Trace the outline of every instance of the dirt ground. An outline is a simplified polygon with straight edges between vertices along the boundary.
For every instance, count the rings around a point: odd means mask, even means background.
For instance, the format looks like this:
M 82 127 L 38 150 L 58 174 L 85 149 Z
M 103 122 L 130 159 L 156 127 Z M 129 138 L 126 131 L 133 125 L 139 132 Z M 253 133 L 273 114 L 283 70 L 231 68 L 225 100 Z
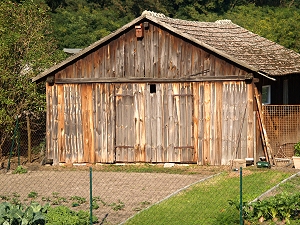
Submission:
M 99 224 L 118 224 L 123 222 L 135 214 L 144 209 L 191 185 L 218 173 L 225 170 L 232 171 L 230 167 L 221 167 L 186 165 L 176 165 L 177 169 L 183 168 L 186 172 L 182 174 L 126 172 L 109 172 L 102 170 L 102 166 L 93 166 L 93 170 L 91 174 L 88 166 L 65 167 L 43 166 L 38 162 L 23 165 L 29 172 L 22 174 L 14 174 L 13 171 L 16 167 L 16 162 L 12 162 L 11 170 L 7 171 L 4 164 L 0 172 L 0 201 L 4 201 L 8 199 L 28 203 L 33 200 L 45 204 L 48 202 L 53 205 L 66 205 L 75 210 L 89 210 L 90 182 L 90 174 L 92 177 L 92 195 L 97 201 L 100 208 L 93 210 L 93 214 L 99 218 Z M 71 206 L 78 202 L 84 198 L 86 202 L 81 203 L 76 207 Z M 296 172 L 293 168 L 276 168 Z M 34 192 L 38 195 L 30 198 L 30 194 L 35 196 Z M 235 177 L 238 173 L 232 172 Z M 157 167 L 162 165 L 153 165 Z
M 100 208 L 93 210 L 93 214 L 99 218 L 99 224 L 119 224 L 143 209 L 160 201 L 174 193 L 217 173 L 220 172 L 221 168 L 204 168 L 190 167 L 187 174 L 149 173 L 125 172 L 106 172 L 94 166 L 92 173 L 92 195 L 97 201 Z M 22 167 L 27 168 L 28 172 L 23 174 L 14 174 L 12 170 L 16 168 L 15 162 L 8 172 L 4 167 L 0 171 L 0 201 L 4 201 L 8 199 L 28 203 L 33 200 L 39 202 L 44 205 L 48 202 L 52 204 L 66 205 L 75 210 L 89 210 L 90 182 L 90 172 L 88 166 L 66 167 L 41 166 L 37 163 L 26 164 Z M 79 202 L 83 198 L 87 201 L 76 207 L 71 207 L 75 202 Z M 37 198 L 29 198 L 30 194 L 35 196 Z

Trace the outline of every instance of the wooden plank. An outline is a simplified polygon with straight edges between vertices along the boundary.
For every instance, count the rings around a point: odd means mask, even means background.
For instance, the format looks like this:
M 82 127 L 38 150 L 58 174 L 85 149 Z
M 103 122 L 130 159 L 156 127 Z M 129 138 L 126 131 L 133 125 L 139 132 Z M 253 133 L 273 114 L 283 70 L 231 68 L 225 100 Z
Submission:
M 203 152 L 204 164 L 206 165 L 210 164 L 211 159 L 210 156 L 210 151 L 211 151 L 210 146 L 210 142 L 211 122 L 211 87 L 210 83 L 205 83 L 204 86 L 204 135 Z
M 78 162 L 86 162 L 93 163 L 95 162 L 94 145 L 93 138 L 94 140 L 93 127 L 93 119 L 92 98 L 93 100 L 92 95 L 91 85 L 84 84 L 83 83 L 81 92 L 82 96 L 82 103 L 81 101 L 82 107 L 82 112 L 83 134 L 83 141 L 84 139 L 83 148 L 83 152 L 80 154 L 78 154 Z
M 106 75 L 106 51 L 105 47 L 102 47 L 98 50 L 99 54 L 99 77 L 98 79 L 104 78 Z
M 163 148 L 163 120 L 162 122 L 163 116 L 163 112 L 164 112 L 162 100 L 162 88 L 161 84 L 156 84 L 156 95 L 155 93 L 156 101 L 156 106 L 155 104 L 156 110 L 155 108 L 156 112 L 156 136 L 157 144 L 156 142 L 157 150 L 157 161 L 160 162 L 165 162 Z
M 192 88 L 193 94 L 193 133 L 193 140 L 194 152 L 194 156 L 193 161 L 197 162 L 198 164 L 199 160 L 198 150 L 199 148 L 199 141 L 198 137 L 199 133 L 199 83 L 193 83 L 193 90 Z
M 58 85 L 56 89 L 57 103 L 57 131 L 56 129 L 57 135 L 57 155 L 59 162 L 65 162 L 66 147 L 65 132 L 65 123 L 64 100 L 64 86 L 66 85 Z
M 82 152 L 83 150 L 83 133 L 82 114 L 81 95 L 81 85 L 75 85 L 75 114 L 76 132 L 76 146 L 73 152 L 72 153 L 72 162 L 78 162 L 78 158 L 79 152 Z
M 107 88 L 108 92 L 107 96 L 105 97 L 105 101 L 108 106 L 107 107 L 107 112 L 106 110 L 107 116 L 107 142 L 107 149 L 108 153 L 107 160 L 108 163 L 112 163 L 115 162 L 115 134 L 116 120 L 115 122 L 116 117 L 115 112 L 116 114 L 115 99 L 115 88 L 113 84 L 105 84 Z
M 152 35 L 152 45 L 153 43 L 152 49 L 153 47 L 151 57 L 153 59 L 152 64 L 153 62 L 152 66 L 151 77 L 153 77 L 157 78 L 158 74 L 159 61 L 158 60 L 159 50 L 158 52 L 159 45 L 159 41 L 158 28 L 157 26 L 153 26 Z
M 92 77 L 99 78 L 100 76 L 100 62 L 101 60 L 100 55 L 100 51 L 98 48 L 96 51 L 92 53 L 93 65 L 93 72 L 94 76 Z
M 61 112 L 62 118 L 60 119 L 62 123 L 62 129 L 61 136 L 62 148 L 60 148 L 61 152 L 60 153 L 60 162 L 69 163 L 70 163 L 70 160 L 66 160 L 66 158 L 70 159 L 71 155 L 71 146 L 70 133 L 71 119 L 70 110 L 71 106 L 70 97 L 70 85 L 66 85 L 60 86 L 63 88 L 58 92 L 61 92 L 63 97 L 63 98 L 58 101 L 61 101 L 61 107 L 62 111 Z M 61 130 L 61 128 L 58 129 Z
M 152 33 L 151 31 L 153 26 L 150 22 L 149 24 L 149 28 L 148 30 L 144 32 L 144 45 L 145 57 L 144 55 L 145 63 L 144 77 L 149 78 L 151 73 L 151 69 L 152 65 L 151 60 L 151 47 Z
M 204 112 L 204 105 L 205 101 L 204 94 L 204 84 L 206 83 L 201 83 L 198 88 L 199 96 L 199 108 L 198 106 L 199 114 L 198 139 L 199 144 L 198 145 L 198 164 L 203 165 L 205 164 L 204 151 L 204 131 L 205 127 Z
M 168 139 L 167 148 L 168 162 L 175 162 L 175 153 L 174 149 L 175 143 L 175 120 L 173 112 L 174 105 L 173 104 L 173 99 L 172 94 L 173 96 L 173 91 L 172 84 L 167 84 L 167 95 L 168 101 L 167 99 L 168 105 Z
M 133 100 L 133 92 L 132 88 L 133 84 L 127 84 L 126 90 L 124 90 L 128 93 L 123 97 L 124 99 L 124 105 L 125 107 L 123 112 L 122 112 L 124 116 L 123 121 L 125 124 L 124 131 L 125 129 L 125 137 L 124 135 L 125 141 L 125 145 L 128 146 L 134 146 L 134 138 L 136 134 L 134 129 L 134 125 Z M 127 161 L 130 162 L 134 162 L 135 160 L 135 156 L 133 147 L 127 149 Z
M 54 85 L 53 88 L 52 96 L 53 108 L 53 129 L 52 141 L 53 147 L 53 164 L 57 165 L 59 162 L 59 151 L 58 140 L 59 136 L 58 129 L 59 118 L 58 103 L 58 96 L 57 85 Z
M 94 68 L 93 70 L 94 66 L 93 53 L 89 53 L 91 54 L 88 54 L 85 58 L 86 65 L 84 69 L 86 70 L 86 75 L 85 77 L 89 78 L 93 78 L 95 77 L 94 72 Z
M 65 73 L 65 78 L 73 78 L 74 76 L 74 72 L 73 68 L 74 70 L 74 65 L 73 64 L 68 66 L 64 69 Z
M 55 79 L 55 83 L 60 84 L 69 83 L 67 84 L 76 83 L 148 83 L 146 82 L 155 83 L 162 83 L 185 82 L 192 82 L 213 81 L 243 81 L 250 78 L 249 77 L 248 75 L 235 76 L 237 75 L 219 76 L 215 77 L 211 76 L 200 76 L 196 73 L 197 74 L 186 74 L 186 76 L 178 78 L 160 78 L 138 77 L 132 77 L 133 72 L 132 74 L 127 74 L 127 78 L 111 78 L 109 77 L 103 78 L 59 78 Z M 172 75 L 169 76 L 173 76 L 173 73 Z
M 194 145 L 194 141 L 193 128 L 194 130 L 193 123 L 193 88 L 191 83 L 188 83 L 187 86 L 187 97 L 186 95 L 187 101 L 187 106 L 186 111 L 188 112 L 187 119 L 187 125 L 186 125 L 188 129 L 187 132 L 187 142 L 186 146 L 192 146 Z M 195 157 L 194 159 L 195 154 L 194 152 L 194 148 L 187 148 L 187 160 L 190 162 L 196 162 Z
M 128 35 L 128 44 L 127 49 L 128 47 L 128 54 L 127 52 L 128 57 L 128 61 L 127 70 L 125 71 L 128 73 L 124 75 L 127 77 L 135 77 L 135 71 L 136 67 L 135 63 L 136 53 L 136 41 L 134 36 L 129 36 L 129 33 Z M 132 30 L 131 32 L 133 32 Z
M 228 165 L 228 154 L 229 150 L 228 148 L 229 136 L 230 128 L 229 124 L 230 120 L 229 113 L 229 103 L 230 105 L 229 98 L 230 100 L 229 85 L 231 85 L 227 82 L 225 83 L 223 83 L 223 93 L 222 97 L 223 101 L 222 108 L 222 119 L 223 123 L 222 130 L 222 151 L 221 164 L 224 165 Z
M 222 94 L 223 89 L 223 85 L 221 82 L 217 82 L 215 83 L 216 93 L 216 105 L 215 124 L 215 148 L 216 153 L 215 156 L 215 165 L 221 165 L 222 153 L 222 136 L 223 138 L 222 129 L 223 122 L 222 119 L 222 112 L 223 92 Z
M 152 162 L 158 162 L 161 160 L 157 154 L 157 146 L 158 148 L 157 141 L 157 134 L 156 136 L 157 128 L 157 112 L 156 108 L 157 104 L 157 97 L 155 94 L 151 94 L 150 92 L 150 106 L 151 106 L 149 111 L 150 111 L 150 121 L 151 130 L 148 132 L 151 132 L 151 150 Z
M 117 57 L 116 61 L 117 65 L 116 70 L 116 77 L 124 77 L 125 75 L 125 65 L 124 67 L 125 59 L 125 34 L 122 34 L 119 38 L 117 42 L 117 48 L 116 57 Z
M 110 62 L 109 61 L 110 69 L 110 73 L 109 71 L 108 76 L 113 78 L 116 77 L 116 73 L 117 69 L 116 67 L 120 65 L 116 64 L 116 53 L 117 41 L 119 40 L 114 40 L 108 45 L 111 46 L 110 49 L 110 60 L 109 58 Z
M 46 155 L 48 159 L 53 159 L 53 141 L 52 136 L 55 131 L 53 129 L 54 117 L 53 115 L 54 111 L 53 96 L 53 92 L 54 86 L 50 86 L 48 85 L 50 84 L 46 83 Z
M 242 102 L 243 106 L 245 109 L 242 114 L 243 120 L 241 135 L 240 137 L 241 141 L 241 158 L 247 158 L 248 153 L 247 149 L 248 137 L 247 139 L 248 133 L 248 121 L 247 117 L 248 113 L 248 103 L 247 84 L 244 82 L 240 82 L 240 83 L 242 87 L 242 94 L 243 100 Z M 252 128 L 252 125 L 251 126 Z
M 144 70 L 145 58 L 144 43 L 144 39 L 137 39 L 135 42 L 136 55 L 135 56 L 135 77 L 144 77 Z
M 168 111 L 169 113 L 168 96 L 168 84 L 160 84 L 161 86 L 163 102 L 163 109 L 164 107 L 163 116 L 163 154 L 164 159 L 167 163 L 169 161 L 168 154 L 169 133 L 169 118 Z
M 180 110 L 180 100 L 179 102 L 180 84 L 178 83 L 174 83 L 172 84 L 171 84 L 173 91 L 172 93 L 173 95 L 172 115 L 174 124 L 173 125 L 174 132 L 173 137 L 174 138 L 169 141 L 174 143 L 174 149 L 172 153 L 173 155 L 174 153 L 173 159 L 174 157 L 174 162 L 180 162 L 181 160 L 181 153 L 180 148 L 175 148 L 180 146 L 180 132 L 182 129 L 182 124 L 180 124 L 181 120 L 181 117 L 180 117 L 182 113 Z
M 75 72 L 74 77 L 79 78 L 84 78 L 83 69 L 83 64 L 82 66 L 83 62 L 83 61 L 84 60 L 80 59 L 79 60 L 75 62 L 75 68 L 76 74 Z
M 145 93 L 144 91 L 145 97 L 145 161 L 148 162 L 152 162 L 152 152 L 151 131 L 152 130 L 151 125 L 151 111 L 152 105 L 151 107 L 150 90 L 150 85 L 147 84 L 145 87 Z
M 122 99 L 120 96 L 116 96 L 116 146 L 120 146 L 123 145 L 122 140 L 122 136 L 121 123 L 122 119 L 121 118 L 122 112 L 121 108 L 122 104 Z M 116 161 L 121 161 L 122 159 L 122 152 L 120 148 L 118 147 L 116 147 Z M 122 93 L 122 89 L 120 84 L 116 84 L 115 87 L 115 95 L 121 95 Z
M 145 124 L 144 120 L 145 115 L 144 94 L 145 84 L 135 84 L 134 87 L 134 110 L 135 119 L 134 117 L 135 123 L 135 133 L 136 133 L 135 137 L 136 137 L 134 146 L 135 150 L 135 160 L 141 162 L 145 162 Z
M 168 67 L 169 49 L 169 33 L 164 31 L 164 30 L 159 29 L 159 41 L 160 39 L 159 46 L 159 61 L 158 59 L 159 65 L 159 73 L 157 77 L 160 78 L 167 76 Z
M 210 159 L 209 164 L 212 165 L 216 165 L 216 148 L 215 146 L 216 142 L 215 137 L 216 133 L 215 126 L 216 120 L 215 122 L 216 116 L 216 90 L 215 83 L 211 83 L 210 93 L 211 95 L 210 99 L 211 99 L 210 109 L 209 109 L 211 113 L 210 120 L 210 125 L 209 144 L 210 148 L 209 153 Z
M 228 101 L 227 103 L 229 104 L 228 113 L 229 117 L 228 132 L 228 151 L 226 160 L 226 164 L 227 166 L 232 158 L 233 160 L 235 153 L 235 142 L 236 138 L 235 135 L 236 130 L 234 129 L 235 121 L 235 107 L 234 103 L 235 99 L 237 96 L 235 96 L 235 86 L 233 82 L 229 82 L 228 87 L 229 85 L 229 92 Z
M 134 123 L 134 127 L 133 127 L 135 132 L 134 139 L 134 143 L 133 141 L 134 147 L 134 160 L 136 161 L 140 161 L 140 157 L 141 155 L 140 150 L 141 134 L 140 130 L 141 132 L 140 109 L 140 104 L 139 97 L 140 99 L 139 92 L 139 85 L 137 84 L 133 84 L 133 107 Z

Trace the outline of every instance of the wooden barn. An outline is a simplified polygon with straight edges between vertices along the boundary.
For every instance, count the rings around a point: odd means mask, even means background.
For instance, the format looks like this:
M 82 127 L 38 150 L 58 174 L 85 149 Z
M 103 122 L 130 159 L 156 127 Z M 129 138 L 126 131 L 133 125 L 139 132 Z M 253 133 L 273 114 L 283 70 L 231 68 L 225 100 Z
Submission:
M 277 44 L 259 36 L 227 20 L 212 22 L 188 21 L 170 18 L 158 13 L 145 11 L 142 15 L 116 31 L 33 78 L 34 82 L 46 81 L 47 108 L 46 139 L 47 158 L 53 159 L 54 164 L 65 163 L 101 163 L 134 162 L 164 163 L 168 162 L 219 165 L 228 165 L 233 158 L 255 158 L 264 155 L 265 141 L 261 121 L 261 95 L 263 88 L 267 87 L 262 100 L 271 100 L 271 91 L 279 95 L 273 100 L 278 104 L 283 104 L 287 90 L 283 91 L 282 85 L 288 85 L 281 81 L 281 77 L 291 77 L 289 99 L 294 104 L 300 103 L 291 86 L 299 83 L 300 63 L 300 55 Z

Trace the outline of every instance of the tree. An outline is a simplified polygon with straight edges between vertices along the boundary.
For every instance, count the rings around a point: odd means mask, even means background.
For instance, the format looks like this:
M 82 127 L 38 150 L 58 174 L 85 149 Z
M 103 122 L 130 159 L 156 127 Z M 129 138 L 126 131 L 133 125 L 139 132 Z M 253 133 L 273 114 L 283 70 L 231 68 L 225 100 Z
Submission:
M 9 139 L 12 135 L 16 118 L 22 116 L 24 112 L 28 112 L 37 117 L 44 114 L 45 100 L 44 84 L 36 84 L 31 82 L 31 78 L 39 73 L 57 61 L 61 60 L 64 56 L 56 50 L 56 46 L 54 41 L 50 36 L 51 31 L 50 24 L 50 19 L 47 13 L 48 7 L 42 0 L 26 0 L 19 2 L 13 2 L 9 0 L 3 0 L 0 4 L 0 100 L 0 156 L 3 143 Z

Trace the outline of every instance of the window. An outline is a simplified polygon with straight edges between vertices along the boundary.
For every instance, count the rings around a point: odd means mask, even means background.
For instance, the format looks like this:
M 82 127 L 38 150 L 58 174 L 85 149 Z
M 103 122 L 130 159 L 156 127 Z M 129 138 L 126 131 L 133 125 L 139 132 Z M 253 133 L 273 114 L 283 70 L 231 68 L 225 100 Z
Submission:
M 156 93 L 156 84 L 150 84 L 150 93 Z
M 262 86 L 262 104 L 271 104 L 271 85 L 264 85 L 266 86 Z

